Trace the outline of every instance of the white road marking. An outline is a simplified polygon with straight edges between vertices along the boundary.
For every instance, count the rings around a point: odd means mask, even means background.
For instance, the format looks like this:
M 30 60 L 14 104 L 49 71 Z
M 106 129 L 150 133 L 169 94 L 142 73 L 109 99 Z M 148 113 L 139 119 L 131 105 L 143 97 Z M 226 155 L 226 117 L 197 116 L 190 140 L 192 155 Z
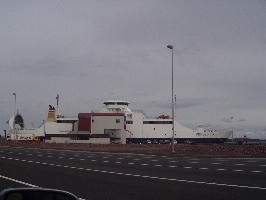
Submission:
M 157 164 L 159 165 L 155 165 L 153 166 L 159 167 L 163 166 L 161 165 Z
M 208 168 L 200 168 L 198 169 L 205 170 L 210 169 Z
M 122 162 L 116 162 L 114 163 L 120 164 Z
M 182 167 L 188 169 L 193 168 L 188 166 L 186 167 Z
M 133 176 L 137 177 L 139 176 L 143 178 L 148 178 L 162 180 L 175 181 L 179 182 L 183 182 L 199 184 L 214 185 L 218 186 L 233 187 L 242 188 L 253 189 L 266 190 L 266 187 L 252 186 L 243 185 L 229 184 L 223 183 L 207 182 L 191 180 L 177 179 L 162 177 L 153 177 L 145 175 L 141 175 L 127 174 L 127 176 Z M 37 186 L 19 181 L 18 181 L 14 179 L 10 179 L 9 177 L 1 176 L 0 174 L 0 178 L 4 178 L 8 180 L 13 180 L 28 186 L 34 187 L 38 187 Z M 95 169 L 90 169 L 86 168 L 88 169 L 83 169 L 87 171 L 102 172 L 101 170 Z M 72 169 L 80 169 L 81 171 L 81 168 L 79 168 L 72 166 L 62 166 L 64 167 L 68 167 Z M 119 174 L 123 175 L 123 173 L 116 172 L 112 172 L 106 171 L 107 173 L 114 174 Z M 250 171 L 256 173 L 262 172 L 264 171 Z M 242 171 L 244 170 L 240 170 L 236 169 L 232 171 Z M 215 169 L 218 170 L 227 170 L 225 169 Z M 7 159 L 9 158 L 3 157 L 0 158 Z M 21 160 L 20 161 L 24 162 L 27 160 Z M 191 167 L 183 167 L 186 168 L 193 168 Z M 48 164 L 46 163 L 40 163 L 43 164 Z M 49 165 L 51 165 L 50 163 Z
M 228 169 L 224 169 L 220 168 L 221 169 L 215 169 L 218 171 L 224 171 Z
M 136 163 L 127 163 L 130 165 L 134 165 Z
M 244 170 L 235 169 L 237 170 L 231 170 L 237 172 L 242 172 Z
M 1 178 L 11 181 L 22 184 L 23 185 L 25 185 L 31 187 L 39 187 L 39 186 L 28 183 L 21 181 L 8 177 L 0 175 L 0 179 Z

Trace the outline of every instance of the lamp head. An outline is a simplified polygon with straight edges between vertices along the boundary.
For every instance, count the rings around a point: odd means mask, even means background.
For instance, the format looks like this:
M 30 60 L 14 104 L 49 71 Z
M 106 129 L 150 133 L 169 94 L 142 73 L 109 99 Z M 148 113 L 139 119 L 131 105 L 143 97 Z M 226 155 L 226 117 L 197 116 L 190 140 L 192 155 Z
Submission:
M 171 49 L 175 48 L 171 45 L 168 45 L 167 48 Z

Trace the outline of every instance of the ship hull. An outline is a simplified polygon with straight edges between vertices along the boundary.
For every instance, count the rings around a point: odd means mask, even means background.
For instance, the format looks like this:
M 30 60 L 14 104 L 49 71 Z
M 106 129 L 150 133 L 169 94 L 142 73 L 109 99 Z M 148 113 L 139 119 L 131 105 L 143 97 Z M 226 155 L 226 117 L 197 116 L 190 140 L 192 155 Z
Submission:
M 224 143 L 226 142 L 228 138 L 174 138 L 174 140 L 178 143 Z M 164 141 L 168 141 L 171 142 L 172 140 L 172 138 L 127 138 L 127 143 L 134 143 L 138 144 L 143 143 L 147 143 L 147 141 L 151 141 L 151 143 L 155 143 L 154 141 L 158 142 L 159 143 L 167 143 Z

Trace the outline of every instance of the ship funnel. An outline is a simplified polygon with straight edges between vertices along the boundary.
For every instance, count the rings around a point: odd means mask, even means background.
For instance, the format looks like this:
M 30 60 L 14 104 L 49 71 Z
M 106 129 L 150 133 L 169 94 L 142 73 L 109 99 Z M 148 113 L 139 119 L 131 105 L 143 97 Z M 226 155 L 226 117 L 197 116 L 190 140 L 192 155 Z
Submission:
M 48 116 L 46 121 L 49 122 L 55 122 L 56 114 L 56 109 L 50 105 L 49 106 Z

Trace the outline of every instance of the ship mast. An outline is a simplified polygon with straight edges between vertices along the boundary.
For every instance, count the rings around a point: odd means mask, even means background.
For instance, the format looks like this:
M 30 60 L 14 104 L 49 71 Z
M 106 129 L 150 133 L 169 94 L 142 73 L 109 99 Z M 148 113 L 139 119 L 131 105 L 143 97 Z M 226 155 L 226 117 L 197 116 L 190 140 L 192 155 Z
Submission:
M 57 116 L 59 113 L 59 95 L 58 93 L 56 97 L 57 103 L 57 108 L 56 106 Z

